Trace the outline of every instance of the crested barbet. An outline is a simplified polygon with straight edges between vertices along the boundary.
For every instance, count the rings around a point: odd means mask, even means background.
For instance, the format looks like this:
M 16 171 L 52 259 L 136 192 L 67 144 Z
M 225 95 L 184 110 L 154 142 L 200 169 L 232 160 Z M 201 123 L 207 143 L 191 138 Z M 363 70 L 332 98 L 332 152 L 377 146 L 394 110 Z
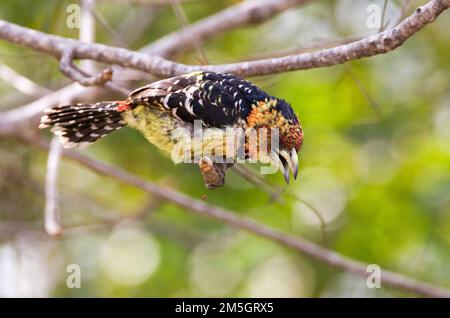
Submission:
M 258 155 L 260 151 L 254 151 L 255 147 L 250 147 L 250 132 L 256 132 L 257 142 L 264 136 L 266 145 L 270 143 L 269 139 L 276 135 L 278 143 L 277 147 L 268 147 L 268 160 L 282 172 L 288 184 L 291 172 L 296 179 L 298 171 L 298 159 L 297 154 L 303 143 L 303 131 L 299 121 L 291 106 L 284 100 L 271 96 L 251 83 L 231 74 L 198 71 L 158 81 L 137 89 L 130 93 L 126 100 L 59 106 L 47 109 L 41 119 L 40 128 L 52 127 L 54 134 L 58 136 L 64 147 L 68 148 L 92 143 L 112 132 L 128 125 L 142 132 L 148 141 L 167 154 L 180 152 L 180 149 L 187 149 L 188 157 L 192 157 L 199 146 L 194 140 L 198 134 L 194 129 L 198 124 L 201 131 L 211 130 L 219 133 L 206 134 L 209 138 L 201 137 L 200 149 L 208 148 L 215 157 L 236 157 L 238 151 L 218 150 L 230 143 L 223 141 L 224 132 L 230 129 L 239 129 L 243 131 L 243 144 L 236 143 L 243 151 L 245 159 L 262 160 Z M 180 129 L 183 133 L 174 133 Z M 215 142 L 210 141 L 215 138 Z

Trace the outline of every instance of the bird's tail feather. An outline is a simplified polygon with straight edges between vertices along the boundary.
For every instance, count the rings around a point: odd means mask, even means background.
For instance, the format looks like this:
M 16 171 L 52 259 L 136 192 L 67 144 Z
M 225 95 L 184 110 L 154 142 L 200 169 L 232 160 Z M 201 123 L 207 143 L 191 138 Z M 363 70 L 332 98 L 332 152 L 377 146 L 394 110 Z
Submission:
M 52 132 L 59 137 L 61 142 L 65 148 L 69 148 L 77 146 L 87 145 L 112 132 L 126 125 L 121 114 L 127 107 L 126 103 L 121 101 L 113 101 L 111 102 L 101 102 L 93 104 L 77 104 L 53 107 L 46 110 L 45 115 L 41 118 L 41 122 L 38 128 L 43 128 L 52 127 Z

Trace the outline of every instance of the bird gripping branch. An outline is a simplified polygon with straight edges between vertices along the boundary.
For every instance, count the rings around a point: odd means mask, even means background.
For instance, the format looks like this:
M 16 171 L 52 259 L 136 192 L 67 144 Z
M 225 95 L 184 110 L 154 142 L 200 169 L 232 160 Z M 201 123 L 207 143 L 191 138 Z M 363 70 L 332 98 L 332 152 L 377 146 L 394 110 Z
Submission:
M 47 109 L 41 120 L 40 128 L 52 127 L 54 134 L 59 136 L 64 147 L 68 148 L 92 143 L 113 131 L 128 125 L 141 131 L 150 142 L 164 152 L 172 154 L 180 149 L 187 149 L 188 157 L 193 160 L 198 147 L 202 152 L 207 148 L 213 157 L 227 160 L 237 155 L 238 151 L 229 152 L 230 144 L 223 138 L 229 129 L 244 131 L 242 142 L 236 142 L 235 147 L 243 150 L 244 159 L 263 160 L 261 153 L 262 144 L 267 146 L 269 161 L 277 166 L 288 184 L 291 172 L 296 179 L 298 171 L 298 161 L 297 154 L 303 143 L 303 131 L 299 121 L 292 108 L 286 101 L 269 95 L 251 83 L 230 74 L 207 72 L 194 72 L 152 83 L 135 90 L 123 101 L 111 101 L 92 104 L 79 104 L 60 106 Z M 195 145 L 197 134 L 194 128 L 197 120 L 200 124 L 202 136 L 199 144 Z M 252 147 L 251 141 L 252 131 L 256 137 L 257 145 Z M 279 141 L 276 147 L 268 141 L 275 137 Z M 183 129 L 183 135 L 175 134 L 179 129 Z

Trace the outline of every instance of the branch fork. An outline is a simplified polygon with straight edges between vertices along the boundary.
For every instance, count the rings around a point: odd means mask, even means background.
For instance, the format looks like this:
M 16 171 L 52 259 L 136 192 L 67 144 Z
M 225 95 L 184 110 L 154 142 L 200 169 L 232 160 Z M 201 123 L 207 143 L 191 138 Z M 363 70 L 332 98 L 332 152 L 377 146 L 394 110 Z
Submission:
M 109 67 L 103 70 L 99 73 L 93 76 L 89 75 L 84 71 L 77 67 L 74 63 L 74 48 L 67 48 L 62 51 L 60 61 L 59 68 L 64 75 L 77 82 L 84 86 L 101 86 L 112 80 L 113 73 L 112 68 Z

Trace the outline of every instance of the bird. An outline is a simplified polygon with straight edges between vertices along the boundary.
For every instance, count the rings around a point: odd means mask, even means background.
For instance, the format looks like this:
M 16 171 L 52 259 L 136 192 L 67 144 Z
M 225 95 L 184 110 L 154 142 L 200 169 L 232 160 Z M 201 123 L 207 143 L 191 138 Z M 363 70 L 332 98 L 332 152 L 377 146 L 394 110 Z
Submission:
M 298 172 L 298 155 L 303 143 L 303 130 L 298 117 L 289 103 L 283 99 L 272 96 L 250 82 L 232 74 L 207 71 L 197 71 L 157 81 L 132 91 L 125 100 L 73 104 L 47 108 L 39 123 L 41 129 L 50 127 L 65 148 L 87 145 L 127 125 L 140 131 L 148 141 L 167 154 L 182 152 L 187 149 L 187 157 L 192 158 L 197 148 L 212 147 L 212 154 L 217 158 L 238 156 L 238 151 L 227 152 L 219 151 L 218 147 L 227 147 L 222 138 L 225 132 L 233 129 L 243 131 L 243 136 L 235 147 L 241 149 L 244 159 L 252 159 L 262 161 L 264 157 L 281 171 L 288 185 L 291 173 L 296 180 Z M 270 144 L 266 156 L 258 156 L 258 146 L 250 147 L 251 131 L 257 136 L 256 141 L 262 143 L 263 137 L 267 146 L 269 138 L 276 138 L 279 144 L 274 147 Z M 196 126 L 201 132 L 212 131 L 207 139 L 203 136 L 194 147 L 192 140 L 197 140 Z

